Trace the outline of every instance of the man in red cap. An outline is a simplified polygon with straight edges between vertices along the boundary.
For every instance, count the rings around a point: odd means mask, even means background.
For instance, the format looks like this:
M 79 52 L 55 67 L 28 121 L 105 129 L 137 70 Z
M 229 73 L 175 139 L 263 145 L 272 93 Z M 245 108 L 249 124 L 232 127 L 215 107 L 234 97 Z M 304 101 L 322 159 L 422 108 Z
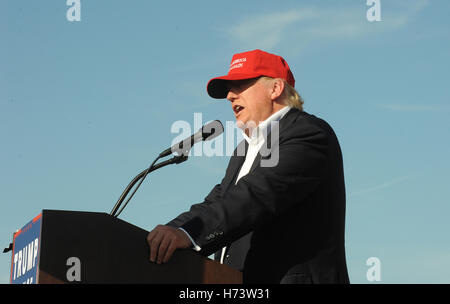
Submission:
M 234 54 L 227 75 L 211 79 L 207 86 L 207 93 L 214 98 L 227 98 L 230 102 L 238 124 L 244 133 L 244 140 L 239 144 L 230 160 L 225 176 L 220 184 L 216 185 L 202 203 L 197 204 L 165 225 L 159 225 L 149 233 L 147 238 L 150 248 L 150 260 L 159 263 L 168 261 L 176 248 L 193 248 L 206 256 L 215 253 L 215 259 L 243 272 L 244 283 L 348 283 L 344 241 L 345 223 L 345 188 L 341 150 L 334 131 L 325 121 L 303 111 L 303 101 L 294 88 L 295 80 L 287 63 L 282 57 L 259 50 Z M 275 158 L 275 162 L 264 162 L 271 158 Z

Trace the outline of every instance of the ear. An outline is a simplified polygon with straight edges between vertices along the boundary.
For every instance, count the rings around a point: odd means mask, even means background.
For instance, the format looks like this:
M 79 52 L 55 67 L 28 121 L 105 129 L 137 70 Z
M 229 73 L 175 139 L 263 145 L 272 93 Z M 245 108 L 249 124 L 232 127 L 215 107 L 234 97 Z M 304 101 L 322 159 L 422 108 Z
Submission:
M 276 100 L 277 99 L 281 96 L 284 90 L 285 85 L 283 80 L 279 78 L 275 78 L 272 83 L 270 91 L 270 96 L 272 100 Z

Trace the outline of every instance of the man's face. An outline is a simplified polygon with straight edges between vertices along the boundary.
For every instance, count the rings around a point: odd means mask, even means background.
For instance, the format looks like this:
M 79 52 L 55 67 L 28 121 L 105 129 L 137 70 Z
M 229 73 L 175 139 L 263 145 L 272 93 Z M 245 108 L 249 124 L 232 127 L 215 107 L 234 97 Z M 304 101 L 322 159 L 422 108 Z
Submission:
M 269 89 L 262 78 L 253 79 L 230 81 L 228 83 L 229 92 L 228 93 L 227 98 L 231 103 L 232 108 L 236 118 L 237 123 L 240 128 L 248 127 L 252 130 L 252 126 L 257 126 L 262 121 L 266 120 L 272 114 L 273 108 L 272 101 L 269 93 Z

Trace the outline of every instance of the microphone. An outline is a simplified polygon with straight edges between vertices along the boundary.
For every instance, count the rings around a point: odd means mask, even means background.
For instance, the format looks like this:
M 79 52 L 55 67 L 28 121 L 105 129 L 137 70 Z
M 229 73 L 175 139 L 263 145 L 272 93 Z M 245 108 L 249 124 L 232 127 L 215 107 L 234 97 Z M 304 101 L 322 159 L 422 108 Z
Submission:
M 194 134 L 169 148 L 163 151 L 158 157 L 164 157 L 170 155 L 171 153 L 175 153 L 179 155 L 187 156 L 192 146 L 197 143 L 201 141 L 207 141 L 212 139 L 218 136 L 223 133 L 224 129 L 222 124 L 219 120 L 215 120 L 205 125 Z

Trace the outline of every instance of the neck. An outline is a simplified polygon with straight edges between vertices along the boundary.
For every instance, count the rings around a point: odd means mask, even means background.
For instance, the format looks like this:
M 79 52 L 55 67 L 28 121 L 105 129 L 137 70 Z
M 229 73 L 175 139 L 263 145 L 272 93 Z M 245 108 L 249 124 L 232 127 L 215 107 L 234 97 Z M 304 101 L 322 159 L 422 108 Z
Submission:
M 274 103 L 272 109 L 272 111 L 266 115 L 264 117 L 262 120 L 257 122 L 256 125 L 254 124 L 255 123 L 246 125 L 243 131 L 248 137 L 250 137 L 254 129 L 258 128 L 258 127 L 260 124 L 268 119 L 276 113 L 283 109 L 284 108 L 288 106 L 284 104 Z

